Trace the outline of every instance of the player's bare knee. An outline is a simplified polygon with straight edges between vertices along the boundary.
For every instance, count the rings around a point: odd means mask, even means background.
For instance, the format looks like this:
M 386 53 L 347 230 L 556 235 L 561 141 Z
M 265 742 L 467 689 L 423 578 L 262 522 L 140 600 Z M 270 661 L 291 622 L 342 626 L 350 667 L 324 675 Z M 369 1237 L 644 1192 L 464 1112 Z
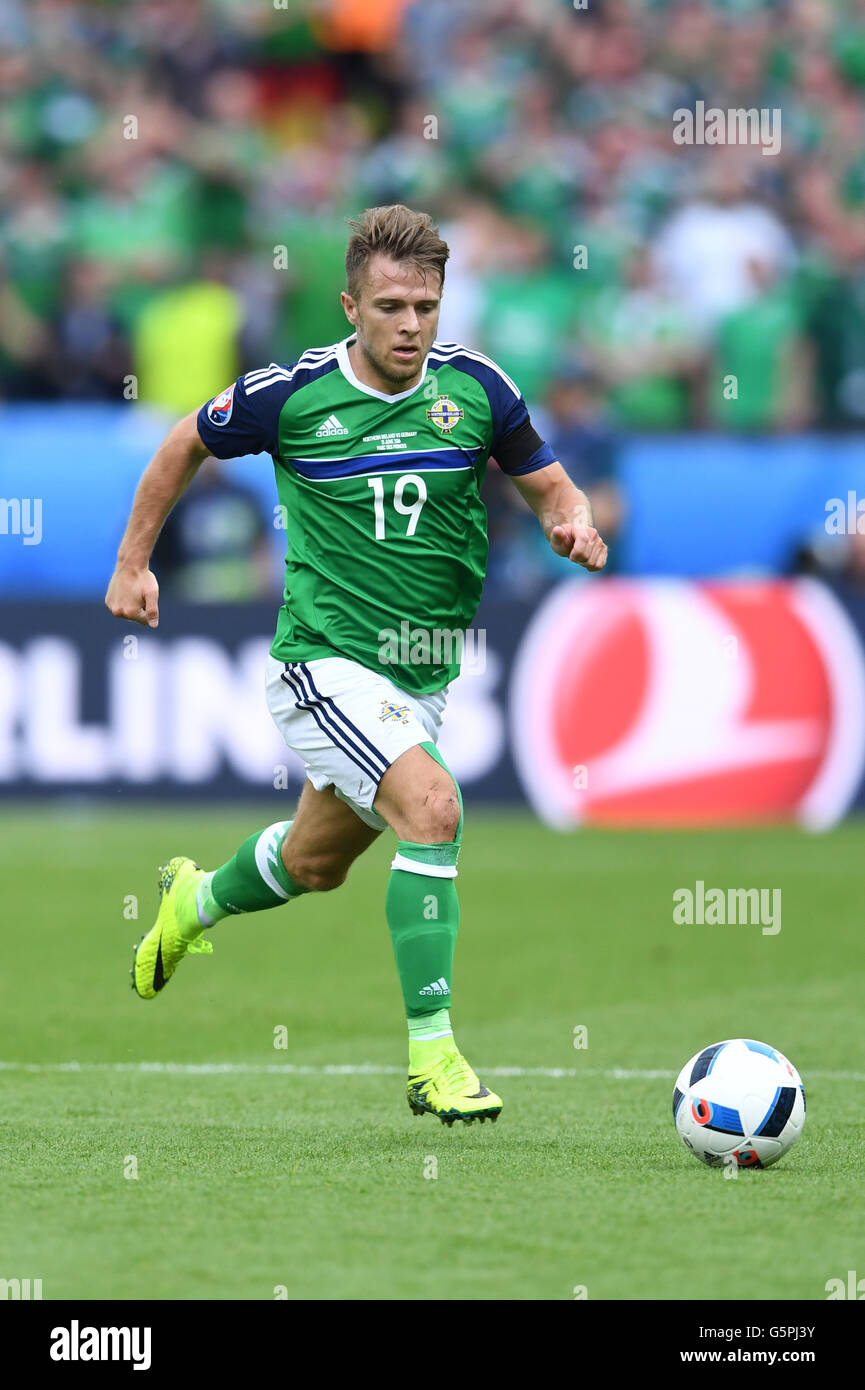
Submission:
M 459 800 L 453 783 L 449 781 L 432 785 L 424 797 L 422 805 L 418 807 L 414 817 L 417 827 L 417 842 L 430 844 L 437 843 L 451 843 L 456 837 L 461 814 Z

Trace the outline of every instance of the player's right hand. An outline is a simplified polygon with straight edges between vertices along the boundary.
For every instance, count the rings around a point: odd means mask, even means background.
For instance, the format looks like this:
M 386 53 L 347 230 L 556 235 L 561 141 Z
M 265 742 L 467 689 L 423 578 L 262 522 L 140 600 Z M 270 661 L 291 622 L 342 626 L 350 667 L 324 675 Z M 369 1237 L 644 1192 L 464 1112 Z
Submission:
M 133 570 L 117 568 L 114 572 L 105 597 L 105 604 L 115 617 L 130 620 L 150 628 L 158 627 L 158 603 L 159 587 L 155 576 L 149 569 Z

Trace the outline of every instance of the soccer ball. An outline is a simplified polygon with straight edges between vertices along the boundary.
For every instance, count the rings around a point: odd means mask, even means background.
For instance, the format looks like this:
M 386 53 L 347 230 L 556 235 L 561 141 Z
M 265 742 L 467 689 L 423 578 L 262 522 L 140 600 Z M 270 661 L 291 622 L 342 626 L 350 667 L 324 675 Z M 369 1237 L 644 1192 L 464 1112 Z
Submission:
M 776 1162 L 798 1139 L 804 1126 L 806 1105 L 803 1085 L 799 1074 L 785 1056 L 767 1044 L 748 1039 L 734 1039 L 711 1044 L 690 1059 L 679 1074 L 673 1094 L 673 1113 L 677 1131 L 689 1151 L 708 1165 L 765 1168 Z

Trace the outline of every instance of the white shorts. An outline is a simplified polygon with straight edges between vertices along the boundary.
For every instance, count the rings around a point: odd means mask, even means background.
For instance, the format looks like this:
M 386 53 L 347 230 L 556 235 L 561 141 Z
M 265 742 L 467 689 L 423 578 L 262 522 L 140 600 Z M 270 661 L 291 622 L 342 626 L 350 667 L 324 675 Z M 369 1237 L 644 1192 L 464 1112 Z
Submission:
M 343 657 L 321 658 L 285 664 L 268 655 L 266 685 L 268 708 L 287 746 L 303 760 L 308 779 L 317 791 L 333 784 L 336 794 L 370 827 L 383 830 L 387 824 L 373 808 L 381 778 L 393 762 L 407 749 L 424 742 L 437 742 L 447 698 L 447 688 L 430 695 L 413 694 L 397 687 L 386 677 Z

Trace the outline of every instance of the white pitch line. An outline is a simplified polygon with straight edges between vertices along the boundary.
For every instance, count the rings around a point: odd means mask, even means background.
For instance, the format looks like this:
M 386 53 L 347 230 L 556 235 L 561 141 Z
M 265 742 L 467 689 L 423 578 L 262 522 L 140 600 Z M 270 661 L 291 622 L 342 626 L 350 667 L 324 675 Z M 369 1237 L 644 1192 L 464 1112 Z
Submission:
M 0 1072 L 51 1073 L 79 1074 L 99 1072 L 146 1074 L 189 1075 L 379 1076 L 405 1075 L 405 1067 L 370 1064 L 299 1064 L 285 1063 L 263 1064 L 236 1063 L 122 1062 L 97 1062 L 31 1063 L 19 1061 L 0 1061 Z M 584 1077 L 601 1077 L 612 1080 L 675 1080 L 676 1071 L 663 1069 L 507 1067 L 482 1067 L 484 1075 L 509 1078 L 538 1077 L 554 1079 L 568 1079 Z M 810 1079 L 849 1082 L 865 1082 L 865 1072 L 815 1070 L 808 1073 Z

